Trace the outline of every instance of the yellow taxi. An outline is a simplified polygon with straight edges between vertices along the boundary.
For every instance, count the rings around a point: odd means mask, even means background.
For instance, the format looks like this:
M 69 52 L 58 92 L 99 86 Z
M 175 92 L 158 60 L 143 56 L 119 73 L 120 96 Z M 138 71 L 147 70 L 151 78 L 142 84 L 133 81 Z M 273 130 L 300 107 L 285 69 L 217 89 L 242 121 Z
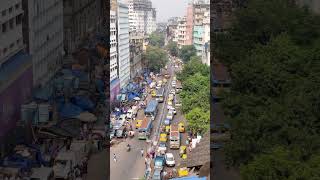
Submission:
M 167 79 L 163 79 L 163 84 L 166 84 L 167 83 Z
M 184 154 L 180 157 L 183 159 L 187 159 L 187 154 Z
M 172 101 L 174 99 L 174 95 L 173 94 L 169 94 L 168 101 Z
M 155 97 L 156 95 L 156 91 L 154 90 L 153 89 L 151 93 L 152 97 Z
M 185 131 L 184 123 L 182 122 L 181 121 L 178 125 L 179 131 L 180 133 L 184 133 Z
M 165 133 L 161 133 L 160 136 L 160 140 L 158 141 L 162 142 L 166 142 L 167 140 L 167 134 Z
M 180 177 L 188 176 L 188 171 L 187 167 L 183 167 L 185 168 L 180 168 L 178 171 L 179 178 Z
M 181 157 L 183 154 L 187 154 L 186 153 L 187 146 L 180 146 L 180 152 L 179 153 Z
M 142 124 L 142 120 L 136 120 L 136 124 L 135 127 L 136 129 L 140 128 Z

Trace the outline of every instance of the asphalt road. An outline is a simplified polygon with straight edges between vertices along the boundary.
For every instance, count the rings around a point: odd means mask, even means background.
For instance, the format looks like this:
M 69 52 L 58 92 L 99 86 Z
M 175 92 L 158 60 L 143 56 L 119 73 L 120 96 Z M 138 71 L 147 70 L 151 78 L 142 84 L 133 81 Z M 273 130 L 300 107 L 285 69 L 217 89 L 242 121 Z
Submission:
M 116 145 L 113 145 L 110 149 L 110 180 L 122 180 L 139 179 L 143 177 L 145 172 L 145 168 L 144 157 L 141 156 L 140 151 L 142 147 L 146 153 L 150 144 L 143 140 L 139 140 L 136 135 L 133 139 L 129 138 L 121 140 L 122 142 Z M 166 85 L 165 98 L 164 103 L 160 103 L 158 109 L 158 113 L 153 122 L 153 129 L 151 133 L 151 140 L 156 139 L 159 134 L 159 126 L 162 122 L 166 115 L 166 109 L 165 102 L 167 102 L 168 91 L 167 88 L 171 83 L 172 75 Z M 139 110 L 138 114 L 136 119 L 144 119 L 144 114 L 143 110 Z M 129 143 L 131 146 L 131 151 L 127 153 L 126 146 Z M 113 154 L 116 154 L 117 160 L 115 163 L 113 159 Z M 148 103 L 152 98 L 150 93 L 147 98 Z M 173 69 L 169 68 L 170 75 Z M 135 122 L 132 123 L 135 124 Z

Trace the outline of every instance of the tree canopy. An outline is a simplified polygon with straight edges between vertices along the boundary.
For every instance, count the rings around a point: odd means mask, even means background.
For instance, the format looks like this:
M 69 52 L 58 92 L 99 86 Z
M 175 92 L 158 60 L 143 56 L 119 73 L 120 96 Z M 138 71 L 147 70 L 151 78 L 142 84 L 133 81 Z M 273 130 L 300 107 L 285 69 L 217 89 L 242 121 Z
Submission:
M 145 53 L 144 52 L 144 57 L 146 60 L 148 64 L 149 69 L 154 72 L 159 72 L 161 68 L 165 67 L 166 64 L 168 60 L 167 53 L 162 49 L 158 47 L 154 46 L 148 46 Z
M 155 32 L 154 32 L 150 34 L 149 37 L 149 43 L 151 46 L 155 46 L 162 47 L 164 46 L 165 38 L 163 33 Z
M 215 53 L 220 61 L 228 66 L 232 79 L 231 92 L 225 92 L 222 104 L 224 111 L 231 126 L 231 140 L 225 147 L 227 161 L 230 165 L 241 166 L 241 174 L 244 179 L 252 180 L 287 179 L 319 179 L 320 166 L 313 164 L 319 162 L 320 142 L 320 115 L 317 111 L 320 107 L 320 70 L 320 24 L 319 17 L 302 8 L 297 7 L 288 0 L 249 0 L 245 8 L 241 8 L 235 12 L 235 19 L 229 32 L 217 35 L 215 39 Z
M 186 46 L 182 46 L 181 50 L 180 48 L 179 56 L 186 64 L 189 61 L 192 56 L 196 56 L 196 50 L 194 46 L 192 45 L 184 45 Z
M 202 64 L 198 56 L 193 56 L 184 66 L 183 70 L 177 75 L 177 79 L 181 81 L 183 88 L 182 92 L 179 95 L 182 101 L 182 111 L 186 116 L 187 121 L 188 125 L 187 126 L 194 134 L 198 133 L 203 134 L 209 129 L 210 125 L 210 110 L 209 112 L 210 106 L 210 83 L 209 79 L 210 71 L 208 65 Z
M 170 41 L 167 46 L 167 48 L 172 56 L 178 56 L 179 51 L 178 46 L 176 42 Z

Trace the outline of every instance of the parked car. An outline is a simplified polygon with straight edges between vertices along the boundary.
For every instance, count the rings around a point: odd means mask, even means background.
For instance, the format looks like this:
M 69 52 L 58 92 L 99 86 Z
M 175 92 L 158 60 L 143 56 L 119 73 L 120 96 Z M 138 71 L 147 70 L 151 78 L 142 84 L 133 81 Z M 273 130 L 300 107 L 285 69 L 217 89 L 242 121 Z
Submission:
M 171 124 L 170 121 L 170 119 L 165 119 L 164 123 L 166 126 Z
M 161 142 L 159 143 L 158 152 L 161 154 L 165 154 L 167 150 L 166 143 L 165 142 Z
M 162 133 L 161 132 L 159 141 L 162 142 L 167 142 L 167 134 L 166 133 Z
M 154 168 L 155 170 L 160 169 L 158 170 L 163 170 L 165 162 L 165 158 L 162 156 L 156 156 L 154 162 Z
M 171 89 L 170 92 L 171 94 L 175 95 L 176 92 L 175 89 Z
M 174 115 L 173 109 L 172 111 L 170 108 L 166 117 L 166 119 L 172 120 Z
M 173 107 L 172 107 L 168 110 L 172 110 L 174 114 L 175 116 L 176 114 L 177 113 L 175 108 Z
M 175 167 L 175 161 L 174 157 L 172 153 L 167 153 L 166 152 L 165 159 L 167 166 L 173 167 L 174 165 Z
M 162 170 L 160 169 L 156 169 L 153 174 L 152 179 L 153 180 L 162 180 Z

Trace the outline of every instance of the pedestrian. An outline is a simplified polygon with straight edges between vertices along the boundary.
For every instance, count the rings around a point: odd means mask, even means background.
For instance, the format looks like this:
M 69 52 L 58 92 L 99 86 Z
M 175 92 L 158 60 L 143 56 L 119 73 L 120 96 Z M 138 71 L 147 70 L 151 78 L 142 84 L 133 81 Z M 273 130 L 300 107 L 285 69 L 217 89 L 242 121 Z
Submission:
M 142 148 L 140 151 L 141 153 L 142 158 L 144 154 L 144 150 Z
M 113 154 L 113 159 L 115 163 L 117 161 L 116 154 Z

